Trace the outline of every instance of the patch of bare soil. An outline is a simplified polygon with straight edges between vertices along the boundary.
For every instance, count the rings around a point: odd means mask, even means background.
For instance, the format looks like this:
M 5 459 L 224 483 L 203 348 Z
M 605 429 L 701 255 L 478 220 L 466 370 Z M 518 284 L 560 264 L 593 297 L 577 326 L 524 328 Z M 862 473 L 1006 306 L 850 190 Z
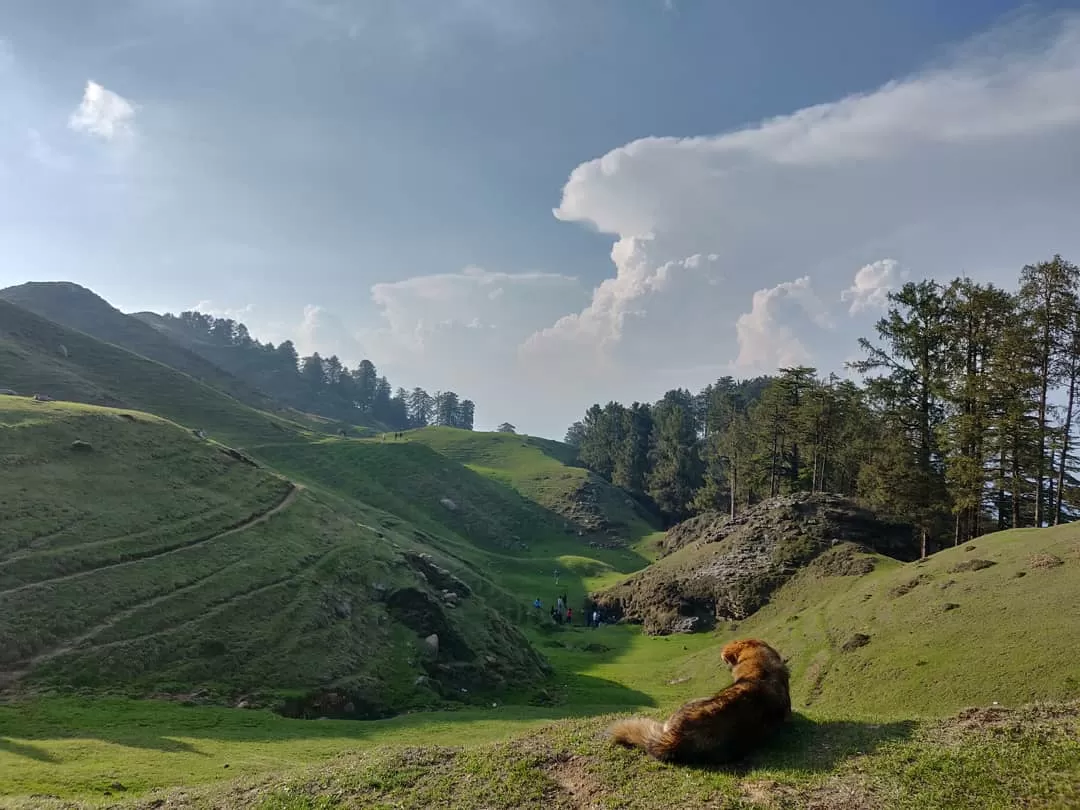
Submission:
M 1080 701 L 1060 704 L 1034 704 L 1016 709 L 998 706 L 967 708 L 941 724 L 937 732 L 944 741 L 956 742 L 964 736 L 972 733 L 1006 731 L 1032 731 L 1051 736 L 1062 735 L 1073 737 L 1080 734 Z
M 820 576 L 860 576 L 871 573 L 875 568 L 875 559 L 859 554 L 853 546 L 843 545 L 820 554 L 807 568 Z
M 740 787 L 743 798 L 753 807 L 765 810 L 857 810 L 875 810 L 880 807 L 880 801 L 873 796 L 869 790 L 851 778 L 829 780 L 823 785 L 809 790 L 782 784 L 773 780 L 745 780 Z
M 995 561 L 980 559 L 972 559 L 954 565 L 948 569 L 948 573 L 959 573 L 976 571 L 985 569 L 997 564 Z
M 1057 567 L 1064 564 L 1064 560 L 1056 555 L 1041 553 L 1032 555 L 1028 559 L 1028 563 L 1031 568 L 1038 569 L 1048 569 Z
M 913 590 L 921 584 L 929 579 L 925 574 L 919 574 L 910 580 L 893 587 L 889 592 L 889 596 L 893 598 L 897 598 L 905 595 Z
M 604 807 L 603 800 L 603 788 L 601 784 L 590 771 L 591 758 L 573 755 L 564 752 L 555 756 L 543 769 L 546 774 L 559 788 L 564 797 L 569 800 L 569 806 L 579 810 L 591 810 Z
M 862 647 L 870 643 L 871 637 L 862 633 L 856 633 L 849 638 L 841 647 L 842 652 L 849 652 Z

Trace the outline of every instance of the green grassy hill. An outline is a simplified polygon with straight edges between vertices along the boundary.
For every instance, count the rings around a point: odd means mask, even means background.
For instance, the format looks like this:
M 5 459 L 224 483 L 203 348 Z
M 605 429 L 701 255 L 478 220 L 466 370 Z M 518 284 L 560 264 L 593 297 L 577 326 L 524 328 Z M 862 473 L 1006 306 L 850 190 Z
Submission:
M 459 462 L 477 472 L 507 485 L 560 518 L 564 528 L 593 540 L 613 539 L 627 541 L 639 550 L 653 553 L 650 542 L 658 537 L 654 518 L 625 493 L 575 463 L 575 453 L 568 445 L 540 438 L 501 433 L 475 433 L 448 428 L 434 427 L 405 433 L 405 439 L 431 448 L 446 457 Z
M 0 298 L 49 320 L 175 369 L 216 388 L 253 407 L 271 411 L 278 407 L 266 394 L 258 391 L 218 366 L 135 317 L 122 313 L 90 290 L 69 282 L 32 282 L 0 290 Z
M 60 325 L 0 299 L 0 389 L 11 389 L 25 395 L 39 392 L 55 399 L 143 410 L 160 415 L 194 429 L 204 429 L 212 435 L 233 443 L 266 442 L 295 439 L 305 429 L 318 426 L 312 421 L 301 424 L 291 412 L 288 419 L 251 408 L 218 389 L 170 367 Z
M 0 396 L 0 677 L 11 686 L 122 689 L 139 694 L 211 690 L 228 699 L 247 692 L 296 697 L 292 710 L 365 717 L 460 697 L 462 683 L 477 691 L 525 685 L 541 675 L 544 665 L 517 629 L 489 607 L 468 583 L 480 578 L 457 565 L 393 526 L 360 525 L 354 515 L 165 421 L 140 413 Z M 431 633 L 439 634 L 438 652 L 432 653 L 422 640 Z
M 793 701 L 797 709 L 901 718 L 940 716 L 968 705 L 1015 705 L 1038 700 L 1065 700 L 1080 696 L 1080 662 L 1072 651 L 1080 648 L 1080 625 L 1076 608 L 1080 574 L 1080 526 L 1067 525 L 1051 529 L 1009 531 L 985 536 L 966 546 L 940 552 L 923 562 L 903 564 L 877 555 L 862 555 L 842 546 L 815 562 L 774 594 L 770 604 L 720 637 L 755 635 L 771 640 L 791 660 Z M 673 677 L 703 678 L 715 663 L 709 655 L 695 655 L 672 670 Z M 872 559 L 876 570 L 863 576 L 831 573 L 851 568 L 840 560 L 850 556 Z
M 312 441 L 251 445 L 252 453 L 306 485 L 347 500 L 384 510 L 408 522 L 418 536 L 484 573 L 498 586 L 504 607 L 519 621 L 537 596 L 543 600 L 546 611 L 560 594 L 566 594 L 575 610 L 582 611 L 588 594 L 646 566 L 655 554 L 658 532 L 627 494 L 570 463 L 574 455 L 566 445 L 536 438 L 441 428 L 429 428 L 406 433 L 403 439 L 384 438 L 357 440 L 333 437 Z

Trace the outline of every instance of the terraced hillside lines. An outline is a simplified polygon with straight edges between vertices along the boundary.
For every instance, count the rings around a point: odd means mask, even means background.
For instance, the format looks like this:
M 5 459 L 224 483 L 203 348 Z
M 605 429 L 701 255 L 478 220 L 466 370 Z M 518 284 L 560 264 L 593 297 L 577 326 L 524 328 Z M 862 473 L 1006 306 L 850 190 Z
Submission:
M 458 690 L 440 681 L 469 683 L 469 692 L 525 685 L 544 676 L 544 665 L 523 635 L 445 566 L 463 566 L 425 542 L 435 537 L 387 514 L 376 529 L 369 524 L 371 507 L 311 490 L 245 461 L 244 457 L 160 418 L 99 407 L 0 397 L 0 671 L 6 684 L 19 690 L 46 687 L 147 691 L 212 688 L 219 696 L 254 690 L 276 705 L 287 692 L 292 712 L 368 716 L 438 703 Z M 426 654 L 423 639 L 436 631 L 442 641 L 436 658 Z
M 267 522 L 294 503 L 300 490 L 290 482 L 243 464 L 166 422 L 143 415 L 134 422 L 113 411 L 83 406 L 46 405 L 8 397 L 0 408 L 4 442 L 0 468 L 3 538 L 0 568 L 0 666 L 19 672 L 95 636 L 102 627 L 157 601 L 175 589 L 199 579 L 198 566 L 183 561 L 228 554 L 229 538 Z M 202 555 L 202 547 L 215 544 L 225 547 L 214 554 Z M 83 442 L 89 450 L 73 449 L 74 441 Z
M 138 557 L 134 559 L 38 583 L 31 583 L 6 592 L 0 592 L 0 598 L 41 586 L 53 587 L 59 583 L 98 575 L 110 569 L 139 564 L 153 557 L 163 557 L 207 543 L 220 541 L 228 537 L 251 529 L 269 520 L 292 504 L 303 489 L 291 484 L 281 501 L 266 511 L 253 515 L 241 523 L 210 536 L 191 543 Z M 184 596 L 207 579 L 220 575 L 224 572 L 220 568 L 205 577 L 170 591 L 155 596 L 127 607 L 62 645 L 35 656 L 24 665 L 16 664 L 24 671 L 81 646 L 141 611 L 151 610 L 166 600 Z M 233 599 L 253 594 L 269 586 L 259 586 L 244 594 L 236 594 Z M 224 571 L 237 563 L 235 561 L 226 565 Z M 279 582 L 289 578 L 284 576 Z
M 221 531 L 193 540 L 128 555 L 121 561 L 90 568 L 61 576 L 39 581 L 25 583 L 19 586 L 0 592 L 0 597 L 8 596 L 44 586 L 53 586 L 90 576 L 100 574 L 111 569 L 136 565 L 144 561 L 177 553 L 208 543 L 218 541 L 264 522 L 290 505 L 300 492 L 301 488 L 290 483 L 279 502 L 267 510 L 255 513 L 239 523 Z
M 233 444 L 295 440 L 316 423 L 300 424 L 296 412 L 287 412 L 288 418 L 251 408 L 220 390 L 172 368 L 58 324 L 0 299 L 0 386 L 27 395 L 39 392 L 56 400 L 138 409 L 156 414 L 193 429 L 200 429 Z
M 360 503 L 383 514 L 354 513 L 358 523 L 375 523 L 387 530 L 399 527 L 421 545 L 454 558 L 475 575 L 471 581 L 478 592 L 512 619 L 532 627 L 538 619 L 531 603 L 539 596 L 550 605 L 555 603 L 556 590 L 567 595 L 577 610 L 590 591 L 646 566 L 648 559 L 622 542 L 595 544 L 566 527 L 566 519 L 532 500 L 505 481 L 470 469 L 417 441 L 328 439 L 317 442 L 278 444 L 253 448 L 261 457 L 294 479 L 304 481 L 325 495 L 343 499 L 343 508 Z M 488 435 L 458 431 L 483 445 Z

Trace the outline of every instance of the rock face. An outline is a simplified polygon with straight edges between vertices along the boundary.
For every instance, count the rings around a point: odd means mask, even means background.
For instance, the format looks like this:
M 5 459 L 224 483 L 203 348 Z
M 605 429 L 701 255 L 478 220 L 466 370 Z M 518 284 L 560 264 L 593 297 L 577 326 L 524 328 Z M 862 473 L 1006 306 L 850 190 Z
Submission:
M 718 620 L 741 620 L 767 603 L 770 594 L 800 568 L 841 543 L 905 560 L 916 559 L 919 551 L 910 526 L 879 520 L 873 513 L 838 495 L 800 493 L 763 502 L 732 519 L 718 513 L 705 513 L 674 527 L 663 540 L 663 558 L 624 582 L 594 597 L 606 613 L 643 625 L 647 634 L 706 631 L 713 628 Z M 820 566 L 822 575 L 859 575 L 871 569 L 870 565 Z

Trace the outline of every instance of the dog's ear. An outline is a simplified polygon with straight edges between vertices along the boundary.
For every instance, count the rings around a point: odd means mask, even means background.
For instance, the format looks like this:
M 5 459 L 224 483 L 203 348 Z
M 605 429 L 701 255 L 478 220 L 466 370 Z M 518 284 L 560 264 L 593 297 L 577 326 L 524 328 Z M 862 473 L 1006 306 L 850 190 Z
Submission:
M 740 641 L 731 641 L 721 651 L 721 657 L 726 663 L 733 667 L 738 663 L 739 657 L 745 645 Z

